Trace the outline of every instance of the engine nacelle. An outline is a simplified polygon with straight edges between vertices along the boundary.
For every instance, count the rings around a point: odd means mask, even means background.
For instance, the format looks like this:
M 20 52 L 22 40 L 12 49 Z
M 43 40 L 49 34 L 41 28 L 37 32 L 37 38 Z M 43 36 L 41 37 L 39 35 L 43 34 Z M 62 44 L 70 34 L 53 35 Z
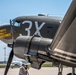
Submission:
M 40 69 L 40 68 L 43 62 L 44 63 L 46 61 L 51 61 L 51 60 L 48 49 L 49 49 L 50 46 L 52 41 L 51 39 L 48 39 L 40 37 L 35 37 L 25 36 L 21 36 L 17 38 L 14 44 L 14 54 L 18 57 L 23 59 L 27 59 L 31 64 L 31 66 L 35 68 Z

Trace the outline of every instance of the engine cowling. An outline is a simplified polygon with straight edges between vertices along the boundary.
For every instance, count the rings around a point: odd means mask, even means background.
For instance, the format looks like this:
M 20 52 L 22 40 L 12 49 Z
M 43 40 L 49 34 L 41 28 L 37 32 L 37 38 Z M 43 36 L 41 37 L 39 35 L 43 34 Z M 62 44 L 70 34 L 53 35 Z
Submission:
M 51 44 L 52 40 L 51 39 L 47 39 L 40 37 L 35 37 L 25 36 L 21 36 L 17 38 L 14 44 L 14 54 L 18 57 L 23 59 L 27 59 L 31 64 L 31 66 L 35 68 L 40 69 L 40 68 L 43 62 L 44 63 L 46 61 L 51 61 L 50 58 L 51 60 L 48 50 Z

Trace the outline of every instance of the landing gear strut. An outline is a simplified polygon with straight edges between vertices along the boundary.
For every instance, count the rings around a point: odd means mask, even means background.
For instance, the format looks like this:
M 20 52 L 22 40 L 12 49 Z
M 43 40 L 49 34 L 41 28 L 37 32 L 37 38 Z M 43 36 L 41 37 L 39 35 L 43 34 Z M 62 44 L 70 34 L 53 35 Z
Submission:
M 75 68 L 73 66 L 72 68 L 72 75 L 76 75 L 75 72 Z
M 63 67 L 64 66 L 60 63 L 58 66 L 58 75 L 62 75 Z

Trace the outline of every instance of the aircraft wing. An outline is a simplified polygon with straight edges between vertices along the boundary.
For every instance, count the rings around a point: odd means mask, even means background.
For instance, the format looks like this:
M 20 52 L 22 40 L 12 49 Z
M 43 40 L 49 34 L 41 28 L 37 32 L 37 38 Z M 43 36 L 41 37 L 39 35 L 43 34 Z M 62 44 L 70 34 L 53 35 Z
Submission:
M 58 30 L 55 36 L 50 48 L 54 51 L 55 54 L 53 54 L 57 56 L 55 57 L 59 57 L 64 59 L 68 61 L 69 63 L 70 61 L 72 62 L 70 63 L 75 62 L 76 54 L 76 0 L 73 0 L 64 18 L 61 24 L 61 25 Z M 76 64 L 76 63 L 74 63 L 72 64 Z

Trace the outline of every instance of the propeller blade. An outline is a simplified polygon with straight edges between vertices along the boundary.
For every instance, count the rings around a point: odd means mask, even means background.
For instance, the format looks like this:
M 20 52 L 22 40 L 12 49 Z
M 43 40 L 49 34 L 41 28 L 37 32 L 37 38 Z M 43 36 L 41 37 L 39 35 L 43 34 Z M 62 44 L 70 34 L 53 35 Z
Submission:
M 7 73 L 9 69 L 11 63 L 14 55 L 13 51 L 13 47 L 10 53 L 9 58 L 7 64 L 4 75 L 7 75 Z
M 13 43 L 14 39 L 13 32 L 13 28 L 11 19 L 10 18 L 10 23 L 11 29 L 12 41 Z

